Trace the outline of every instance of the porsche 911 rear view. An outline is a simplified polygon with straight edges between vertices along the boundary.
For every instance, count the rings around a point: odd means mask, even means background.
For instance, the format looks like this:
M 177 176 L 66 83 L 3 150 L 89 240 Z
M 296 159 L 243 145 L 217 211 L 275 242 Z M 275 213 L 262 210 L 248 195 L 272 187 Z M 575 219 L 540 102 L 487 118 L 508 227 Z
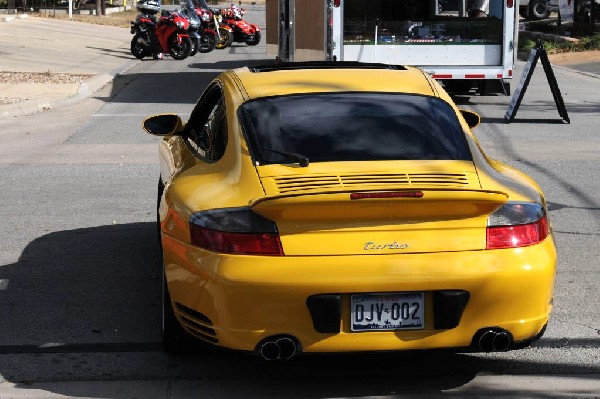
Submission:
M 475 112 L 458 108 L 439 84 L 418 68 L 376 64 L 314 62 L 270 65 L 226 71 L 215 78 L 203 92 L 187 123 L 171 113 L 152 117 L 143 122 L 147 132 L 161 137 L 158 218 L 163 255 L 163 344 L 170 353 L 186 352 L 192 342 L 251 352 L 269 360 L 288 359 L 300 353 L 408 350 L 449 348 L 468 351 L 499 351 L 522 348 L 541 337 L 550 317 L 556 268 L 556 252 L 546 201 L 540 187 L 526 174 L 484 155 L 472 132 L 480 120 Z

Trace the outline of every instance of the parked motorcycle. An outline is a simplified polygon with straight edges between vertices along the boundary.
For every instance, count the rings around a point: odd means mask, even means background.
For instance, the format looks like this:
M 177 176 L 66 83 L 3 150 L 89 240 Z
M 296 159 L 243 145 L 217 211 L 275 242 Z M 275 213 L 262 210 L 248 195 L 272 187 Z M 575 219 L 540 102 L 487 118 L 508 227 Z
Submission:
M 221 11 L 218 9 L 211 9 L 205 0 L 193 0 L 196 11 L 202 22 L 203 30 L 209 30 L 215 32 L 216 38 L 215 48 L 219 49 L 223 49 L 229 46 L 233 41 L 233 29 L 226 25 L 222 24 L 222 20 Z
M 259 26 L 255 24 L 250 24 L 243 19 L 243 15 L 245 14 L 245 10 L 237 7 L 233 4 L 229 8 L 222 10 L 221 14 L 223 18 L 223 23 L 231 27 L 233 34 L 233 41 L 236 42 L 245 43 L 250 46 L 254 46 L 260 43 L 261 37 L 261 32 Z
M 201 44 L 202 40 L 202 36 L 200 32 L 201 28 L 201 22 L 196 13 L 195 12 L 193 5 L 190 0 L 180 0 L 180 8 L 177 12 L 183 17 L 187 19 L 189 23 L 188 32 L 192 44 L 189 56 L 193 56 L 199 51 Z
M 134 36 L 131 42 L 131 52 L 136 58 L 142 59 L 150 55 L 157 59 L 161 53 L 169 53 L 173 59 L 180 60 L 187 58 L 192 50 L 192 43 L 188 31 L 190 23 L 187 19 L 177 12 L 162 11 L 158 21 L 155 16 L 160 10 L 160 3 L 154 0 L 144 0 L 137 3 L 136 8 L 140 13 L 131 24 L 131 32 Z
M 196 10 L 194 3 L 190 0 L 181 0 L 180 4 L 181 8 L 180 13 L 190 21 L 190 35 L 192 39 L 193 48 L 190 55 L 193 56 L 197 51 L 201 53 L 207 53 L 215 49 L 217 41 L 217 32 L 205 24 L 203 22 Z

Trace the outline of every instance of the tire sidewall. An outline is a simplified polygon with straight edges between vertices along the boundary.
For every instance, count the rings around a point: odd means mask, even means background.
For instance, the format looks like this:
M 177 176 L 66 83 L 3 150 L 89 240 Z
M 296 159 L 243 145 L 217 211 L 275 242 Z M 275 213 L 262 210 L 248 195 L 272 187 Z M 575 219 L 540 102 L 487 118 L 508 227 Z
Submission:
M 222 41 L 217 42 L 215 47 L 218 49 L 224 49 L 230 46 L 233 42 L 233 40 L 234 36 L 232 32 L 227 29 L 223 28 L 219 28 L 219 33 L 224 39 L 220 40 Z
M 531 18 L 536 19 L 544 19 L 548 17 L 549 13 L 546 1 L 542 0 L 532 0 L 530 4 L 530 14 Z
M 189 56 L 192 49 L 192 45 L 191 40 L 188 36 L 181 37 L 181 44 L 178 44 L 177 39 L 177 34 L 173 34 L 169 40 L 169 53 L 173 59 L 178 60 L 183 60 Z M 183 48 L 183 51 L 178 51 L 178 48 Z
M 201 53 L 207 53 L 212 51 L 216 48 L 217 40 L 216 36 L 210 33 L 206 33 L 206 35 L 208 35 L 207 39 L 207 43 L 206 45 L 202 45 L 200 46 L 198 51 Z
M 142 59 L 146 57 L 148 55 L 144 46 L 139 43 L 139 38 L 140 38 L 139 34 L 135 34 L 131 41 L 130 48 L 130 50 L 133 56 L 138 59 Z

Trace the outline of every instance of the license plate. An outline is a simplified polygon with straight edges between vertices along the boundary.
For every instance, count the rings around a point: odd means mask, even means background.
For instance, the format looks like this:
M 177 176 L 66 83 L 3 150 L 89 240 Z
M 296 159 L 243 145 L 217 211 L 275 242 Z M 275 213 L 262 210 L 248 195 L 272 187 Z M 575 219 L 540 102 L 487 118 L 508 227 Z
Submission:
M 408 329 L 422 329 L 424 326 L 424 296 L 423 292 L 412 292 L 408 293 L 381 293 L 357 294 L 351 295 L 351 331 L 374 331 Z

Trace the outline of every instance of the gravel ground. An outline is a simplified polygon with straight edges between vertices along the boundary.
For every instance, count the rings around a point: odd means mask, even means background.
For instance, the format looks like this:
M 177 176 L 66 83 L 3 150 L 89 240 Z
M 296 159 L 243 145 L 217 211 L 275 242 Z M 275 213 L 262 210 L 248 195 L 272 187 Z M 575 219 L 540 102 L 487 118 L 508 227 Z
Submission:
M 112 13 L 105 16 L 83 15 L 74 14 L 71 19 L 72 21 L 100 25 L 116 26 L 126 28 L 131 27 L 130 22 L 134 20 L 139 13 L 135 10 L 127 10 L 129 11 Z M 58 13 L 54 15 L 49 15 L 41 13 L 35 13 L 31 15 L 42 18 L 54 19 L 69 20 L 69 18 L 67 14 Z
M 77 74 L 55 73 L 46 72 L 44 73 L 24 72 L 4 71 L 0 71 L 0 83 L 16 84 L 23 83 L 39 83 L 48 84 L 81 83 L 93 75 L 87 74 Z
M 48 73 L 21 72 L 11 71 L 0 71 L 0 84 L 19 84 L 26 83 L 49 84 L 63 84 L 80 83 L 94 75 L 84 74 Z M 15 103 L 26 100 L 22 98 L 8 97 L 0 96 L 0 106 L 3 105 Z

